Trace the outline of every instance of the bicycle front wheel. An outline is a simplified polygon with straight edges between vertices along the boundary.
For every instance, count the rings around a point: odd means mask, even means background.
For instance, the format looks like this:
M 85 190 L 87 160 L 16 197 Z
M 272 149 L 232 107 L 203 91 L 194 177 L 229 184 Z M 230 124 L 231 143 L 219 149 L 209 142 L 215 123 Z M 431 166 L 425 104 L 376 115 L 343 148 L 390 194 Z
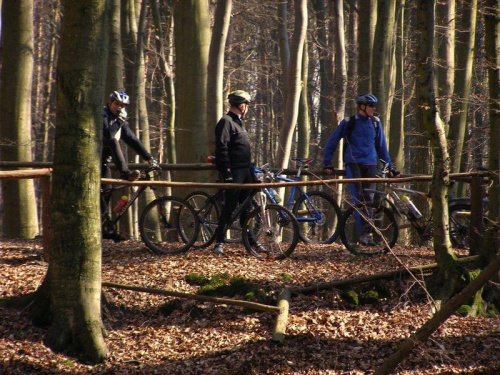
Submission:
M 318 244 L 329 244 L 334 242 L 338 236 L 339 231 L 338 226 L 342 213 L 337 203 L 329 194 L 319 191 L 313 191 L 299 197 L 293 207 L 293 213 L 299 223 L 301 240 L 307 243 Z
M 270 258 L 280 260 L 289 256 L 294 250 L 298 242 L 300 229 L 297 221 L 291 212 L 287 209 L 279 205 L 267 205 L 263 211 L 260 207 L 253 210 L 247 218 L 243 226 L 243 242 L 246 249 L 249 253 L 258 258 Z
M 349 208 L 344 214 L 340 222 L 340 237 L 347 250 L 356 255 L 374 255 L 388 252 L 398 240 L 398 225 L 392 212 L 379 204 L 370 203 Z
M 140 218 L 139 227 L 141 237 L 146 246 L 154 252 L 160 254 L 177 254 L 188 250 L 193 244 L 197 237 L 199 229 L 199 222 L 195 210 L 184 200 L 180 198 L 169 196 L 164 196 L 156 199 L 146 206 Z
M 213 199 L 211 195 L 203 191 L 194 191 L 186 196 L 186 201 L 193 207 L 197 214 L 200 225 L 199 233 L 193 245 L 194 248 L 205 248 L 211 245 L 215 239 L 215 233 L 220 213 L 220 208 L 216 200 Z M 180 235 L 184 235 L 182 231 Z
M 459 249 L 469 249 L 469 234 L 471 207 L 469 204 L 457 204 L 450 207 L 449 211 L 450 239 L 453 246 Z

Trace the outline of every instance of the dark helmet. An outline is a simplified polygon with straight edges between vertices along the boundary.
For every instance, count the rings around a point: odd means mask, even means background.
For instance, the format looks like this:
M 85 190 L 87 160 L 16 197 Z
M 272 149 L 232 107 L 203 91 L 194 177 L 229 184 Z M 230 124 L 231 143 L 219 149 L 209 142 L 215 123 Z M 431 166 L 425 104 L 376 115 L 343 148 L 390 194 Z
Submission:
M 238 106 L 243 103 L 248 104 L 251 102 L 251 97 L 249 93 L 243 90 L 238 90 L 231 92 L 228 96 L 228 100 L 231 106 Z
M 114 101 L 118 101 L 126 105 L 129 105 L 130 103 L 130 97 L 123 91 L 115 91 L 110 94 L 110 100 Z
M 378 101 L 378 100 L 373 94 L 367 93 L 368 94 L 358 95 L 356 98 L 357 105 L 358 104 L 364 104 L 377 103 Z

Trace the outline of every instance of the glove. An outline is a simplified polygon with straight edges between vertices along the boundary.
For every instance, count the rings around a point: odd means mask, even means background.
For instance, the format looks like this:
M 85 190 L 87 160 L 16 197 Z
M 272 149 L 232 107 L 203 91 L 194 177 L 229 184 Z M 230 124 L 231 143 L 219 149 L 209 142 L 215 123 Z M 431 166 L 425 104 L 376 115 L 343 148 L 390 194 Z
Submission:
M 223 182 L 226 183 L 232 183 L 234 181 L 232 176 L 230 168 L 227 168 L 226 170 L 222 172 Z
M 328 175 L 336 174 L 336 171 L 334 167 L 330 166 L 325 166 L 323 172 Z
M 159 163 L 156 159 L 152 158 L 148 161 L 149 166 L 152 167 L 159 167 Z
M 400 171 L 399 171 L 393 167 L 393 168 L 390 169 L 389 173 L 389 177 L 394 178 L 402 177 L 401 176 L 401 175 Z

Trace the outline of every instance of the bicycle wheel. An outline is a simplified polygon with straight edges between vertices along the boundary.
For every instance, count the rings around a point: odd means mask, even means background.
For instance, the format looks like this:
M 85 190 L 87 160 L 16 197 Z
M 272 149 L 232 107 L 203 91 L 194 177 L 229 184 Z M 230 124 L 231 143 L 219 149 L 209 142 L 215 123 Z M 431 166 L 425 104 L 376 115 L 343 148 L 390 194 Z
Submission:
M 454 247 L 461 249 L 469 249 L 469 234 L 470 220 L 471 206 L 468 204 L 458 204 L 452 205 L 449 209 L 449 221 L 450 239 Z
M 199 222 L 195 210 L 184 200 L 180 198 L 169 196 L 164 196 L 156 199 L 146 206 L 140 218 L 139 227 L 141 237 L 146 246 L 154 252 L 160 254 L 177 254 L 188 250 L 193 244 L 197 238 L 199 227 Z
M 369 255 L 374 255 L 388 252 L 398 240 L 398 225 L 392 212 L 379 204 L 370 203 L 366 205 L 359 205 L 355 207 L 350 207 L 343 215 L 340 222 L 340 237 L 347 250 L 354 254 Z M 364 220 L 369 217 L 369 220 Z
M 307 243 L 318 244 L 329 244 L 334 242 L 338 236 L 339 231 L 338 226 L 340 219 L 342 215 L 339 207 L 335 200 L 328 194 L 320 191 L 312 191 L 300 196 L 295 203 L 292 211 L 299 224 L 300 230 L 299 236 L 301 240 Z
M 289 256 L 294 250 L 298 242 L 300 229 L 297 221 L 291 212 L 287 209 L 279 205 L 266 205 L 263 213 L 260 207 L 253 210 L 247 218 L 243 226 L 243 242 L 246 249 L 249 253 L 258 258 L 266 257 L 280 260 Z M 261 252 L 259 252 L 253 247 L 256 243 L 260 244 Z
M 193 245 L 194 248 L 205 248 L 211 245 L 215 239 L 215 232 L 220 214 L 221 213 L 219 205 L 216 200 L 213 199 L 211 195 L 203 191 L 194 191 L 186 196 L 185 200 L 193 207 L 197 214 L 200 225 L 199 233 Z M 180 235 L 184 235 L 182 231 Z

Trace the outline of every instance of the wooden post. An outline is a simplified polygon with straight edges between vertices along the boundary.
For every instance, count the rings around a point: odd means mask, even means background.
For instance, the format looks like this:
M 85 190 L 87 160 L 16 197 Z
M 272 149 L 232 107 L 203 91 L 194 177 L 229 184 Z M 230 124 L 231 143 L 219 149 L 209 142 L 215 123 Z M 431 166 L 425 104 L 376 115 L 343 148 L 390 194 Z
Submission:
M 483 223 L 483 198 L 482 177 L 475 176 L 471 178 L 471 207 L 469 233 L 469 241 L 470 255 L 475 255 L 479 253 L 483 243 L 484 232 Z
M 45 261 L 49 262 L 50 256 L 50 241 L 52 232 L 51 229 L 51 223 L 50 219 L 51 215 L 50 205 L 51 187 L 51 176 L 49 175 L 41 178 L 42 196 L 42 216 L 43 250 L 43 254 Z

